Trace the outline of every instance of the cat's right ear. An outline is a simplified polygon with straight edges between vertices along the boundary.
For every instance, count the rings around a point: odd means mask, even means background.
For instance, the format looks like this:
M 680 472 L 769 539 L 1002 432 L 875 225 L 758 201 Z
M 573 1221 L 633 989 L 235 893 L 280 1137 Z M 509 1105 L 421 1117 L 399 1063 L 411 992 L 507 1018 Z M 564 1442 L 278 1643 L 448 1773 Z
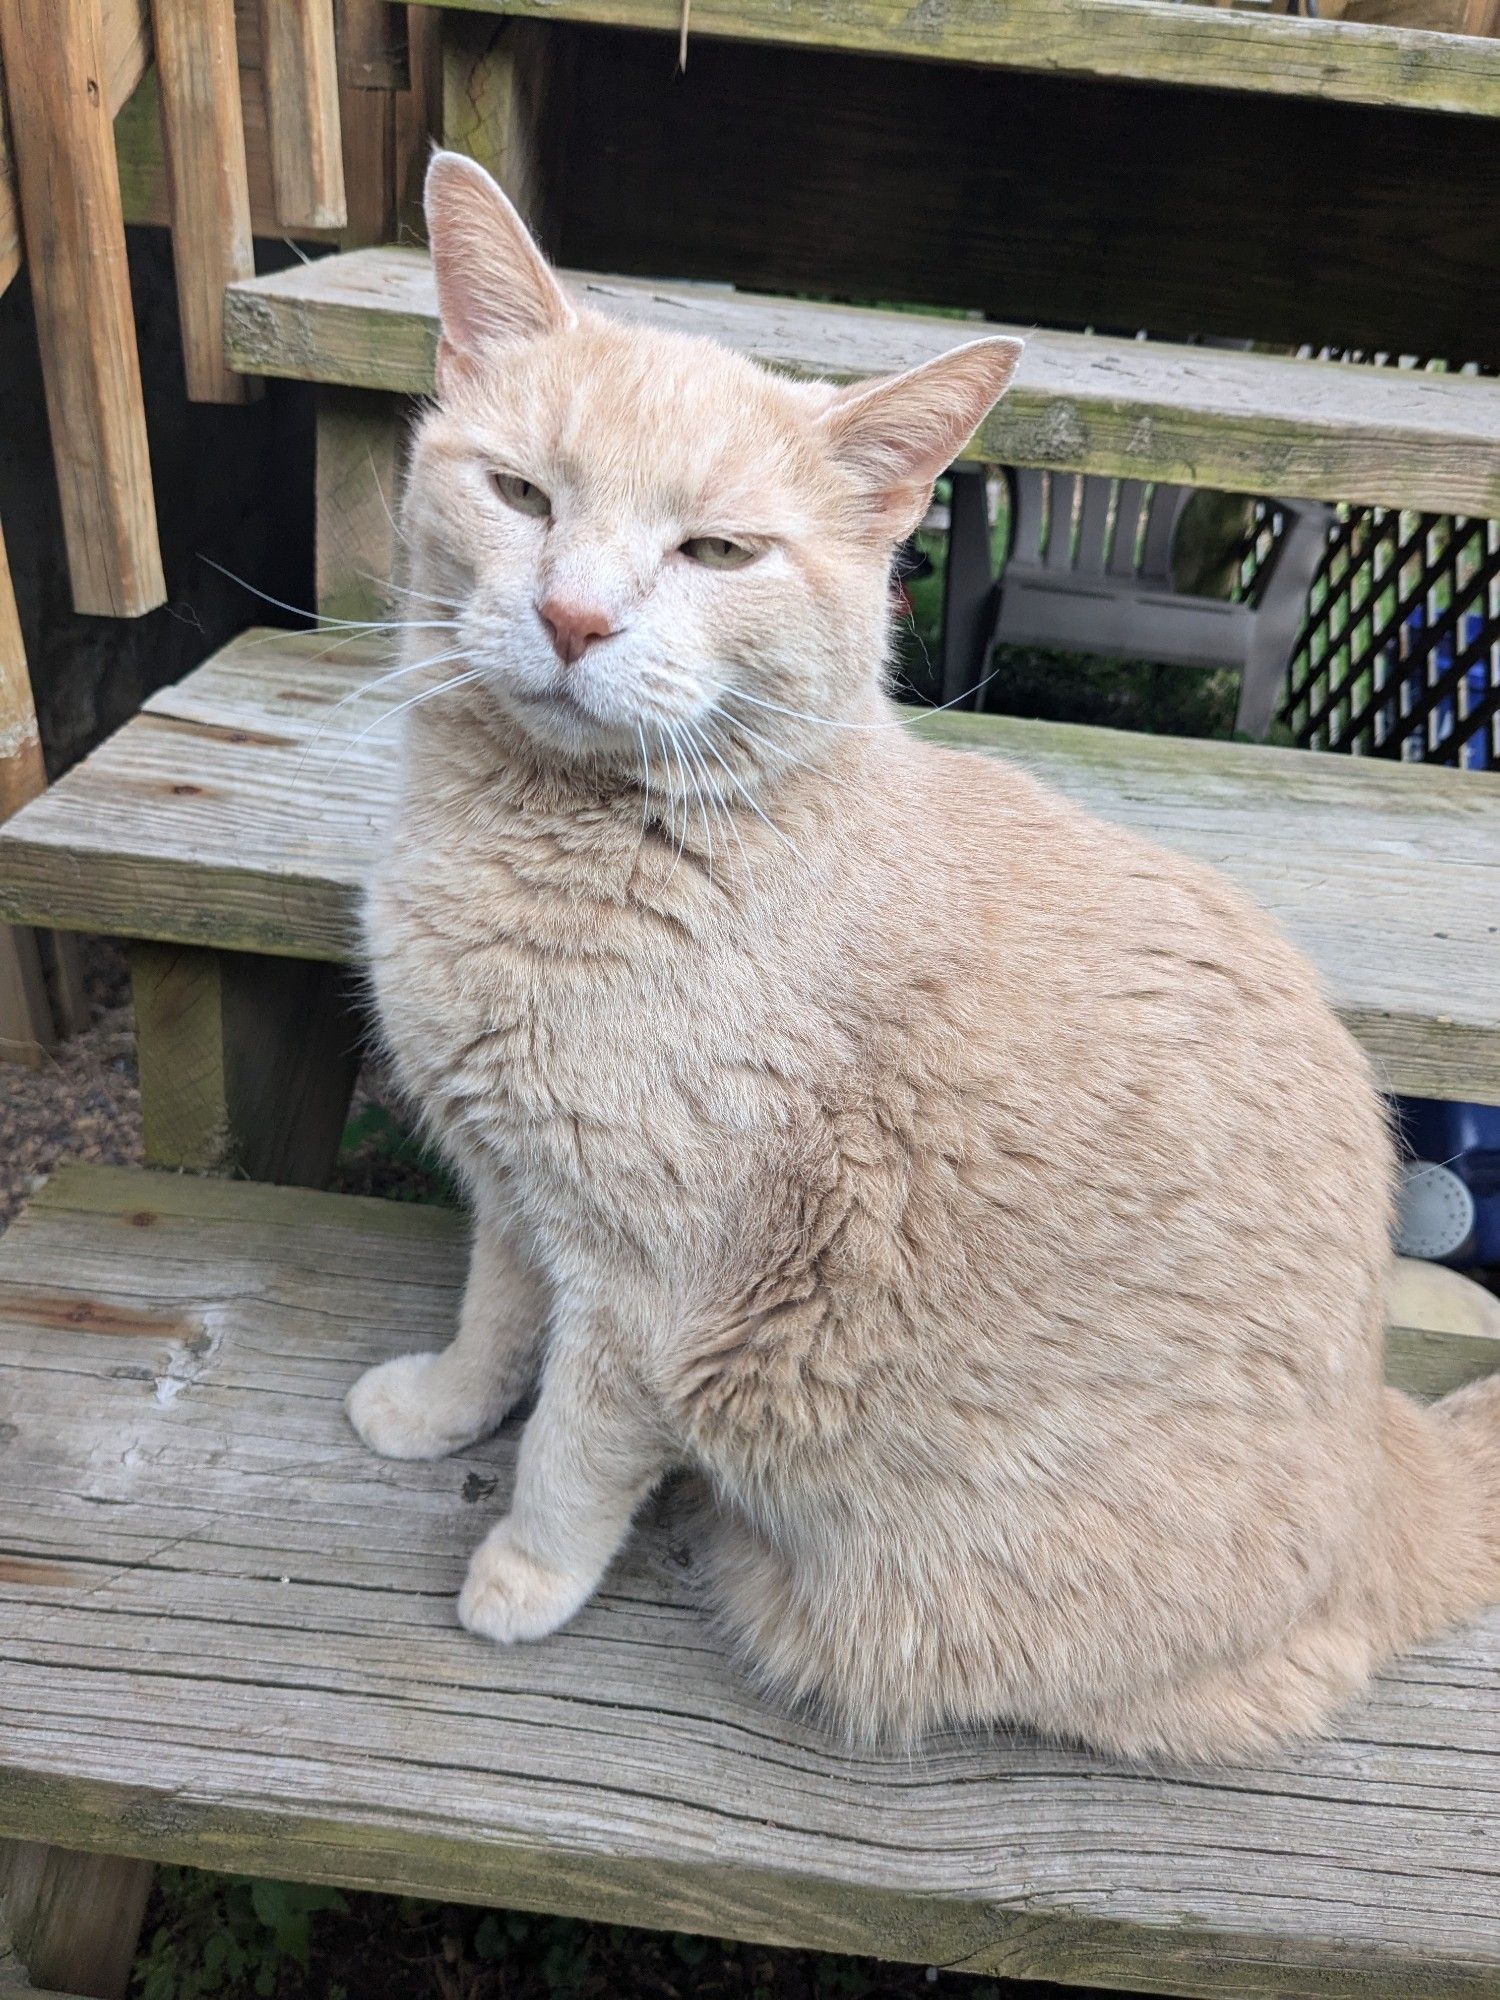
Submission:
M 514 206 L 488 172 L 474 160 L 452 151 L 436 151 L 427 172 L 424 200 L 442 328 L 437 359 L 438 393 L 454 375 L 472 366 L 493 348 L 567 330 L 577 324 L 577 315 Z

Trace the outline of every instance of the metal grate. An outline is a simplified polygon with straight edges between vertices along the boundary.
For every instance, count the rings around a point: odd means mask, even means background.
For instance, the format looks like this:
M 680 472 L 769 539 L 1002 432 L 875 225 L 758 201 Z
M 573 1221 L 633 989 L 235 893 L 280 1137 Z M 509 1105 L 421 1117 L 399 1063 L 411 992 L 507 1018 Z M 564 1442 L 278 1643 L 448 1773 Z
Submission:
M 1309 597 L 1308 615 L 1294 654 L 1282 715 L 1297 742 L 1305 747 L 1485 769 L 1500 769 L 1500 523 L 1359 507 L 1341 510 Z

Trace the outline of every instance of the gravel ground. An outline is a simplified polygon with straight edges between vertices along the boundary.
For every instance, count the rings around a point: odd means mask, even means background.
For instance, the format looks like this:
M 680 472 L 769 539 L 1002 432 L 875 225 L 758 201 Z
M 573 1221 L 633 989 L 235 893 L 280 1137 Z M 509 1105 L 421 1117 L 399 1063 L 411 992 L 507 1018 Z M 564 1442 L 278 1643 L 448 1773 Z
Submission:
M 105 940 L 89 940 L 84 948 L 85 979 L 92 1018 L 86 1031 L 60 1047 L 44 1067 L 32 1072 L 8 1065 L 0 1069 L 0 1231 L 15 1217 L 30 1190 L 62 1160 L 79 1159 L 116 1164 L 140 1164 L 141 1124 L 134 1047 L 134 1028 L 123 952 Z

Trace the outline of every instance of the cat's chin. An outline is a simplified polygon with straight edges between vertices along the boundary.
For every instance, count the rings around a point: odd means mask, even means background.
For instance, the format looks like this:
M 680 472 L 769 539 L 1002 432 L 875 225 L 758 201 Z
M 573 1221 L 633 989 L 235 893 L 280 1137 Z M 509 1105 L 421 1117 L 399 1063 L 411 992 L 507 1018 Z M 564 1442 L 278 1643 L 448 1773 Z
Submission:
M 537 694 L 507 686 L 498 693 L 504 709 L 531 744 L 547 752 L 575 758 L 617 750 L 635 744 L 634 727 L 601 718 L 565 688 Z

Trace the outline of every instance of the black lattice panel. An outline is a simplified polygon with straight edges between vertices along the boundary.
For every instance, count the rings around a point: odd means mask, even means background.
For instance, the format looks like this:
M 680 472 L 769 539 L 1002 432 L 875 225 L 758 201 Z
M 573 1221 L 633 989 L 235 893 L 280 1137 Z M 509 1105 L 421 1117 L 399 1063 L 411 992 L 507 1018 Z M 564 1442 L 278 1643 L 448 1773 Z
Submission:
M 1299 744 L 1314 748 L 1500 770 L 1500 522 L 1351 508 L 1342 510 L 1310 595 L 1307 619 L 1294 657 L 1282 714 Z

